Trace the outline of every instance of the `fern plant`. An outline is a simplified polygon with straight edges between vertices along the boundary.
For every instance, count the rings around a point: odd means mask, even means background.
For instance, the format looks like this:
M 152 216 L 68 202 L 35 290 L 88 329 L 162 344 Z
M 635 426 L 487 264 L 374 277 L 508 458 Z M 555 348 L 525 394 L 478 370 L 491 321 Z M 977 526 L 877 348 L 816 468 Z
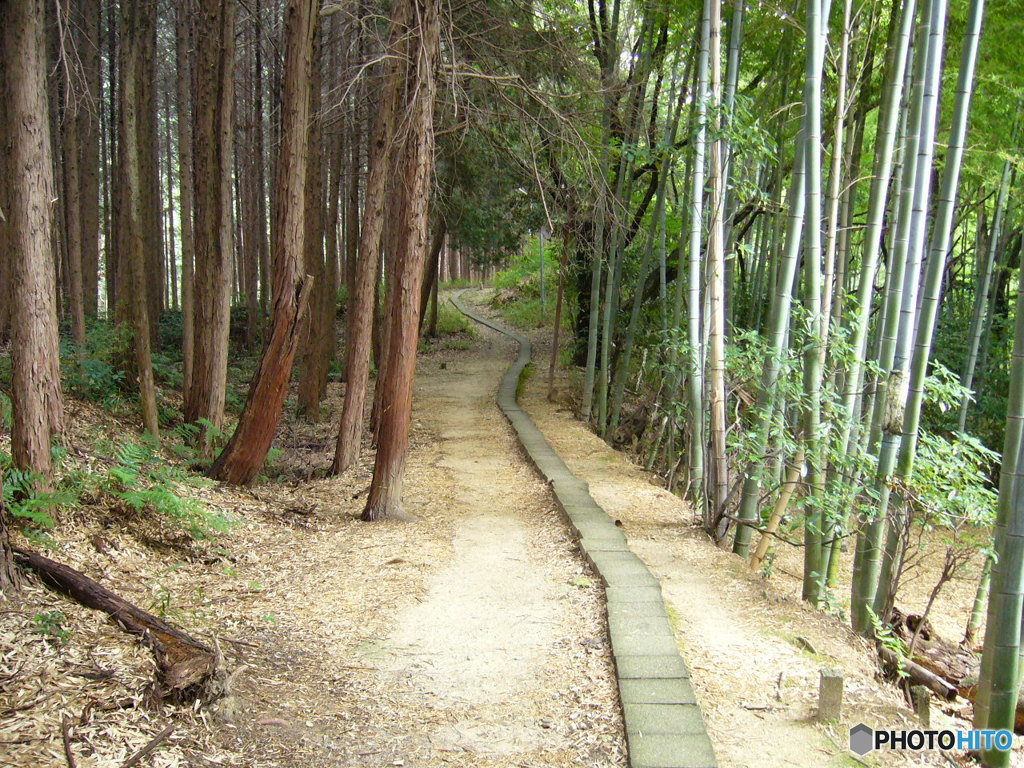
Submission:
M 178 486 L 189 481 L 188 475 L 179 468 L 162 460 L 151 445 L 127 441 L 119 444 L 114 451 L 115 463 L 109 468 L 105 486 L 106 491 L 137 512 L 152 512 L 185 530 L 194 538 L 205 538 L 228 529 L 229 521 L 224 517 L 209 512 L 200 501 L 179 494 Z
M 69 487 L 59 487 L 48 490 L 38 490 L 44 486 L 40 475 L 14 467 L 10 455 L 0 452 L 0 465 L 3 477 L 2 499 L 5 506 L 14 517 L 26 520 L 40 528 L 53 528 L 55 523 L 51 513 L 63 507 L 75 504 L 79 499 L 77 492 Z

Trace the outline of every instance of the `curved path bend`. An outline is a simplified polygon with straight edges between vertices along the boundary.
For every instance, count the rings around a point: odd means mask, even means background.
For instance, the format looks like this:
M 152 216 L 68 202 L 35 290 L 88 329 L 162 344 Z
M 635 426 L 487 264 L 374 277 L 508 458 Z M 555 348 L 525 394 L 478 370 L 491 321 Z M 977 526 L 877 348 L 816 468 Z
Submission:
M 580 549 L 605 584 L 608 625 L 626 731 L 630 765 L 634 768 L 715 768 L 717 764 L 686 665 L 681 657 L 665 607 L 660 584 L 640 558 L 632 552 L 620 527 L 591 497 L 587 483 L 577 478 L 518 404 L 517 393 L 520 378 L 531 357 L 530 340 L 468 308 L 462 300 L 462 290 L 451 299 L 457 309 L 471 319 L 517 341 L 520 355 L 503 376 L 497 394 L 497 404 L 511 423 L 528 458 L 551 487 L 558 504 L 579 540 Z

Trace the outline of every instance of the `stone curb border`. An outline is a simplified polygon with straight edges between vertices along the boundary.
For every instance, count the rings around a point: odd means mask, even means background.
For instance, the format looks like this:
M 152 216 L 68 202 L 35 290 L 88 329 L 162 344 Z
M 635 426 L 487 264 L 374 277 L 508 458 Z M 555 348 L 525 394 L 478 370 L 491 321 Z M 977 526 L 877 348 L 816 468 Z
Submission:
M 621 528 L 591 497 L 587 483 L 577 479 L 517 402 L 518 383 L 532 355 L 530 340 L 468 310 L 459 300 L 466 288 L 452 296 L 453 305 L 467 317 L 519 342 L 519 357 L 505 372 L 498 389 L 497 403 L 513 426 L 529 459 L 551 487 L 560 508 L 578 537 L 581 550 L 605 584 L 608 627 L 625 724 L 630 768 L 717 768 L 717 763 L 684 661 L 680 655 L 666 611 L 659 581 L 630 549 Z

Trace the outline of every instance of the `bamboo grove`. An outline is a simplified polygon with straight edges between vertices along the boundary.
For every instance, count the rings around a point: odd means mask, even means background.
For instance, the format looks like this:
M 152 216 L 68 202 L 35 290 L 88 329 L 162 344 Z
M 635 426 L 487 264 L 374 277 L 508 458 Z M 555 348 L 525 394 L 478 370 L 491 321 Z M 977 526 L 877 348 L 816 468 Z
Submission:
M 140 426 L 158 439 L 172 398 L 208 454 L 210 476 L 240 485 L 254 481 L 267 455 L 293 378 L 298 413 L 317 421 L 332 364 L 342 367 L 346 389 L 331 474 L 348 471 L 369 439 L 378 452 L 364 518 L 400 517 L 418 331 L 441 277 L 467 277 L 470 259 L 483 271 L 517 251 L 527 230 L 548 232 L 559 259 L 556 327 L 578 379 L 580 415 L 610 442 L 629 445 L 692 505 L 706 533 L 759 569 L 776 538 L 803 547 L 803 598 L 825 609 L 846 606 L 854 630 L 870 636 L 896 605 L 914 526 L 943 527 L 963 546 L 990 551 L 970 632 L 977 631 L 990 592 L 977 723 L 1001 728 L 1014 713 L 1024 573 L 1024 487 L 1017 481 L 1024 419 L 1024 283 L 1019 279 L 1022 236 L 1017 167 L 1024 77 L 1015 51 L 1024 29 L 1010 1 L 982 0 L 683 0 L 591 0 L 574 4 L 488 0 L 443 4 L 430 0 L 144 0 L 3 0 L 3 97 L 10 110 L 0 122 L 0 334 L 11 342 L 12 461 L 46 485 L 52 471 L 50 443 L 62 436 L 61 367 L 88 366 L 95 328 L 119 326 L 117 365 L 137 399 Z M 244 405 L 225 410 L 231 339 L 261 356 Z M 153 372 L 163 317 L 180 319 L 181 373 Z M 850 594 L 836 591 L 841 568 L 853 568 Z M 213 434 L 232 434 L 215 453 Z

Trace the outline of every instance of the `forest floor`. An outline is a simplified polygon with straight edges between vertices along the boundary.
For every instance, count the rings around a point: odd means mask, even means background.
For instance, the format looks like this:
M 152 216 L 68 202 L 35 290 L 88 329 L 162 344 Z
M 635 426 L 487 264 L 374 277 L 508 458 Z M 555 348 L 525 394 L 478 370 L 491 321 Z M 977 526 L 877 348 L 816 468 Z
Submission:
M 207 486 L 194 493 L 237 521 L 210 549 L 155 551 L 139 544 L 162 536 L 105 516 L 108 510 L 87 508 L 51 533 L 51 557 L 71 564 L 144 607 L 161 613 L 202 639 L 217 637 L 231 676 L 230 694 L 211 709 L 151 704 L 148 696 L 154 668 L 148 652 L 91 613 L 31 583 L 0 612 L 0 766 L 65 766 L 60 723 L 68 718 L 70 747 L 79 767 L 117 768 L 169 722 L 177 729 L 149 759 L 154 767 L 241 765 L 250 768 L 311 768 L 315 766 L 615 767 L 626 765 L 624 740 L 599 584 L 585 565 L 554 507 L 552 497 L 518 450 L 512 431 L 494 404 L 494 392 L 513 352 L 513 342 L 491 334 L 472 340 L 468 352 L 435 344 L 419 361 L 411 455 L 405 478 L 405 507 L 420 518 L 415 523 L 360 523 L 372 465 L 368 449 L 360 465 L 338 479 L 322 479 L 332 456 L 343 385 L 331 385 L 323 419 L 315 425 L 289 420 L 281 426 L 273 472 L 279 480 L 244 490 Z M 42 630 L 41 618 L 57 614 L 62 638 Z
M 95 615 L 30 582 L 20 596 L 0 606 L 0 766 L 67 766 L 60 724 L 68 717 L 68 743 L 79 768 L 117 768 L 168 723 L 176 729 L 142 765 L 264 768 L 461 766 L 542 768 L 626 766 L 625 749 L 604 622 L 602 591 L 578 554 L 545 486 L 530 469 L 493 400 L 497 384 L 514 353 L 510 340 L 482 328 L 467 344 L 428 344 L 418 366 L 412 444 L 405 484 L 406 505 L 419 521 L 367 525 L 358 521 L 371 475 L 370 455 L 342 478 L 322 478 L 331 457 L 343 385 L 331 384 L 322 420 L 313 425 L 288 418 L 281 427 L 271 480 L 247 491 L 206 485 L 191 492 L 237 522 L 215 542 L 154 547 L 161 534 L 147 520 L 87 507 L 63 518 L 51 536 L 52 556 L 87 573 L 144 607 L 161 613 L 202 639 L 218 638 L 230 677 L 230 695 L 212 707 L 151 705 L 153 666 L 149 653 Z M 798 565 L 783 551 L 767 581 L 701 535 L 686 504 L 594 435 L 564 405 L 569 384 L 559 376 L 562 406 L 546 401 L 543 374 L 527 380 L 521 402 L 575 473 L 589 482 L 593 497 L 623 524 L 631 545 L 661 579 L 683 656 L 689 665 L 722 767 L 950 765 L 939 753 L 876 753 L 855 761 L 845 747 L 850 724 L 912 728 L 915 720 L 896 688 L 878 680 L 874 651 L 836 617 L 808 609 L 799 601 Z M 814 722 L 819 670 L 840 667 L 847 678 L 844 714 L 840 723 Z M 936 610 L 939 631 L 958 626 L 970 593 L 966 578 Z M 92 411 L 78 414 L 78 442 L 92 429 L 113 429 Z M 936 714 L 932 726 L 970 727 L 952 714 Z M 537 332 L 536 365 L 545 370 L 549 348 Z M 60 614 L 59 633 L 45 618 Z

